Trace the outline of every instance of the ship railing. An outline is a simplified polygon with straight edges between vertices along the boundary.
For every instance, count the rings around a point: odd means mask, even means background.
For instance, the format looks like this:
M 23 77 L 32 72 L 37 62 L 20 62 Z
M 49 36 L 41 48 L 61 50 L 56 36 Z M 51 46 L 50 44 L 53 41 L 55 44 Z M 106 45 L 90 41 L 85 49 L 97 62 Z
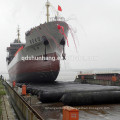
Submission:
M 55 21 L 65 21 L 65 18 L 63 17 L 50 17 L 50 22 Z

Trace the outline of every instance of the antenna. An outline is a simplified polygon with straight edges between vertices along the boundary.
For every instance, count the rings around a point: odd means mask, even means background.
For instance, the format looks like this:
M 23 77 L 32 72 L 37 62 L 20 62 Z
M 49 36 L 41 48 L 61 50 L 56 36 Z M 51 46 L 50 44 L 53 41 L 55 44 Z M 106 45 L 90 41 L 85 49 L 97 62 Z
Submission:
M 49 22 L 49 16 L 50 16 L 49 12 L 50 2 L 47 0 L 46 4 L 47 12 L 46 17 L 47 15 L 47 22 Z
M 20 43 L 20 29 L 18 24 L 17 34 L 18 36 L 18 43 Z

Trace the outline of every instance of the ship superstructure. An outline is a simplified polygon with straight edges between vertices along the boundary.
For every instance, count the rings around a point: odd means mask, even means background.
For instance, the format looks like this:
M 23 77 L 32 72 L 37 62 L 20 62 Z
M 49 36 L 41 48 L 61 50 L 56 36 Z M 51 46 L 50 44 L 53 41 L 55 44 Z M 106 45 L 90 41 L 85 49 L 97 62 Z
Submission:
M 9 65 L 11 61 L 12 61 L 15 56 L 15 54 L 20 47 L 25 46 L 25 44 L 23 43 L 21 43 L 20 38 L 20 30 L 18 25 L 17 36 L 19 37 L 15 39 L 13 43 L 10 43 L 10 47 L 7 47 L 8 56 L 7 56 L 6 60 L 8 65 Z

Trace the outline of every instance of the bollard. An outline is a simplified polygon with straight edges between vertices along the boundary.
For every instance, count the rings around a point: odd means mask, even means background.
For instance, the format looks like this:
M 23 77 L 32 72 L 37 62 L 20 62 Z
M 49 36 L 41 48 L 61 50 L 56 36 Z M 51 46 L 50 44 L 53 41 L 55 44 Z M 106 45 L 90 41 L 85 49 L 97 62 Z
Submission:
M 68 106 L 64 106 L 63 109 L 63 120 L 79 120 L 79 110 L 75 108 Z
M 13 89 L 15 87 L 16 83 L 14 80 L 12 86 L 13 84 Z
M 22 95 L 26 95 L 26 85 L 22 85 Z

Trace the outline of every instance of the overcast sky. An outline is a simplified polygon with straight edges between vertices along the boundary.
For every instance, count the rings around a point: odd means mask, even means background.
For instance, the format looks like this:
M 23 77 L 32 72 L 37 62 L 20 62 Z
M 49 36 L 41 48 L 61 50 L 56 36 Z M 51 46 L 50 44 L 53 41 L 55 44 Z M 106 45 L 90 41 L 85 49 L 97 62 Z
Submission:
M 64 17 L 68 20 L 68 24 L 71 25 L 74 31 L 75 40 L 77 44 L 77 47 L 78 51 L 76 54 L 76 50 L 73 41 L 72 37 L 69 32 L 69 38 L 68 36 L 70 47 L 66 47 L 66 53 L 69 58 L 71 55 L 75 56 L 79 56 L 79 60 L 68 60 L 64 63 L 70 68 L 75 69 L 99 68 L 120 68 L 120 0 L 49 0 L 53 6 L 57 9 L 58 4 L 61 6 L 63 10 L 61 14 Z M 16 32 L 18 24 L 20 27 L 21 35 L 20 37 L 22 42 L 25 42 L 25 32 L 31 28 L 45 22 L 46 18 L 45 14 L 46 14 L 45 4 L 46 0 L 0 0 L 0 56 L 0 71 L 7 71 L 6 62 L 6 55 L 7 57 L 6 49 L 10 44 L 17 36 Z M 53 15 L 54 12 L 51 8 L 51 14 Z

